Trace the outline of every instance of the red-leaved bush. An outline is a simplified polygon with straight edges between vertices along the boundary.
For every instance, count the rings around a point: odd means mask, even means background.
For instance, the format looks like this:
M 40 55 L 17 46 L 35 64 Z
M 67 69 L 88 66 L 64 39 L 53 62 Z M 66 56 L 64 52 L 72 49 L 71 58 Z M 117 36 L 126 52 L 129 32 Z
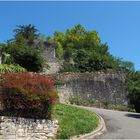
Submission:
M 38 74 L 25 72 L 26 73 L 11 73 L 3 74 L 1 75 L 0 88 L 1 92 L 0 96 L 0 100 L 2 103 L 4 107 L 5 111 L 9 112 L 14 113 L 19 116 L 27 117 L 42 118 L 50 118 L 51 114 L 51 109 L 52 105 L 56 102 L 58 96 L 56 90 L 55 90 L 53 81 L 44 76 Z

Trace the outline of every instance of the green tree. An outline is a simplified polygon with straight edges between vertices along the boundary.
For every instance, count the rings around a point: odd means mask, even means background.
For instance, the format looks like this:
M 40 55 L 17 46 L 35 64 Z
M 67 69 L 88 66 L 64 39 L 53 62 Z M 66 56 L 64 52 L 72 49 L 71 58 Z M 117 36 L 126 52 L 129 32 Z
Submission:
M 22 43 L 25 42 L 23 43 L 27 42 L 28 44 L 32 44 L 34 40 L 38 38 L 38 35 L 39 37 L 38 31 L 34 25 L 28 24 L 30 25 L 18 25 L 16 29 L 14 29 L 15 36 L 15 40 L 18 42 Z
M 129 94 L 130 103 L 133 105 L 134 105 L 135 111 L 140 113 L 140 71 L 135 71 L 137 72 L 134 71 L 132 72 L 127 73 L 128 88 Z
M 18 44 L 16 44 L 16 42 L 10 45 L 5 47 L 5 51 L 4 51 L 5 53 L 10 55 L 12 57 L 13 61 L 13 63 L 18 64 L 23 67 L 27 69 L 28 71 L 39 72 L 37 71 L 42 71 L 45 64 L 45 61 L 41 51 L 37 49 L 35 49 L 26 45 L 23 44 L 23 45 L 18 46 Z
M 77 50 L 75 58 L 74 59 L 76 69 L 77 68 L 82 72 L 90 71 L 89 70 L 89 64 L 88 66 L 89 62 L 89 56 L 88 52 L 83 49 L 79 49 L 81 50 Z
M 88 31 L 81 25 L 79 24 L 68 30 L 64 33 L 56 32 L 54 36 L 54 40 L 58 40 L 57 41 L 63 48 L 63 56 L 64 60 L 68 62 L 68 61 L 73 60 L 74 62 L 74 66 L 80 70 L 82 72 L 87 71 L 100 70 L 114 67 L 112 66 L 114 65 L 109 63 L 109 62 L 111 59 L 113 64 L 113 60 L 113 59 L 111 55 L 109 54 L 108 49 L 108 45 L 106 44 L 102 44 L 99 36 L 97 32 L 95 31 Z
M 134 71 L 135 70 L 134 65 L 132 62 L 128 61 L 121 61 L 120 64 L 120 68 L 126 72 L 127 70 L 127 72 Z
M 14 30 L 15 36 L 15 38 L 8 40 L 2 47 L 2 59 L 3 63 L 8 64 L 18 64 L 23 67 L 27 69 L 28 71 L 39 72 L 37 71 L 42 71 L 44 66 L 46 65 L 43 53 L 42 43 L 43 44 L 45 40 L 44 39 L 41 35 L 42 34 L 38 34 L 38 31 L 34 25 L 28 24 L 30 25 L 20 25 Z

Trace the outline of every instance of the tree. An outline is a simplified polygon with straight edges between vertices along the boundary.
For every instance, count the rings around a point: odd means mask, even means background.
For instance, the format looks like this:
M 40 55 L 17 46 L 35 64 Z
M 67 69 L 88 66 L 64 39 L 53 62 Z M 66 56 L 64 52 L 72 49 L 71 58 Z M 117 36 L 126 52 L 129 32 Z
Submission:
M 133 106 L 134 104 L 135 111 L 140 113 L 140 71 L 135 71 L 137 72 L 134 71 L 132 72 L 127 73 L 127 78 L 128 86 L 129 96 L 128 96 L 130 100 L 130 102 Z
M 8 40 L 6 44 L 2 45 L 2 59 L 3 63 L 8 64 L 18 64 L 23 67 L 27 69 L 29 71 L 37 72 L 42 71 L 44 66 L 46 65 L 47 66 L 45 62 L 44 56 L 42 52 L 43 48 L 41 48 L 41 47 L 44 42 L 44 36 L 39 36 L 38 31 L 34 25 L 28 24 L 30 25 L 20 25 L 14 30 L 15 34 L 15 38 L 13 39 Z
M 89 54 L 87 53 L 88 52 L 83 49 L 80 49 L 79 51 L 78 49 L 74 58 L 75 66 L 77 68 L 82 72 L 90 71 L 88 65 L 89 67 L 88 63 L 89 65 Z
M 70 29 L 67 29 L 65 33 L 57 32 L 54 33 L 54 38 L 49 38 L 49 40 L 57 42 L 57 44 L 59 44 L 60 47 L 59 47 L 58 47 L 56 52 L 61 52 L 61 56 L 63 57 L 59 57 L 57 54 L 58 58 L 62 58 L 68 63 L 63 63 L 65 64 L 69 67 L 71 65 L 71 61 L 72 61 L 75 67 L 74 69 L 78 69 L 77 68 L 82 72 L 89 71 L 100 70 L 110 68 L 114 67 L 113 66 L 113 62 L 114 62 L 112 57 L 108 51 L 108 46 L 106 43 L 104 44 L 101 43 L 101 40 L 97 32 L 95 31 L 89 31 L 85 29 L 82 25 L 79 24 Z M 57 51 L 61 48 L 61 51 Z M 70 65 L 68 64 L 69 62 L 70 64 Z M 66 67 L 67 66 L 63 67 L 66 68 Z M 62 50 L 63 47 L 63 52 Z M 111 61 L 112 63 L 109 62 Z
M 15 36 L 15 40 L 18 42 L 23 42 L 21 43 L 26 42 L 30 45 L 31 44 L 32 44 L 33 41 L 38 38 L 39 34 L 37 33 L 38 31 L 34 25 L 28 24 L 30 25 L 18 25 L 16 29 L 14 29 Z
M 39 72 L 37 71 L 42 71 L 45 64 L 45 61 L 41 51 L 37 49 L 33 48 L 23 44 L 24 45 L 17 46 L 19 45 L 15 42 L 10 45 L 9 43 L 9 45 L 5 47 L 5 51 L 4 51 L 5 53 L 10 55 L 12 57 L 13 61 L 13 63 L 18 64 L 23 67 L 27 69 L 28 71 Z
M 132 62 L 128 61 L 120 61 L 120 68 L 123 70 L 128 72 L 136 70 L 134 68 L 134 64 Z

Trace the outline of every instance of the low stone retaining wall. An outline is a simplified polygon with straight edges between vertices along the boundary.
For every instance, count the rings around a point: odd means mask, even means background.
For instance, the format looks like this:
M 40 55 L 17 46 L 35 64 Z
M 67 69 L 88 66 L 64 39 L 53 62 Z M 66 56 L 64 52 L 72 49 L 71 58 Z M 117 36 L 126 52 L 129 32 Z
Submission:
M 3 140 L 41 140 L 54 139 L 56 137 L 58 126 L 58 122 L 59 121 L 55 120 L 35 119 L 37 120 L 24 118 L 10 117 L 0 116 L 0 140 L 2 139 Z

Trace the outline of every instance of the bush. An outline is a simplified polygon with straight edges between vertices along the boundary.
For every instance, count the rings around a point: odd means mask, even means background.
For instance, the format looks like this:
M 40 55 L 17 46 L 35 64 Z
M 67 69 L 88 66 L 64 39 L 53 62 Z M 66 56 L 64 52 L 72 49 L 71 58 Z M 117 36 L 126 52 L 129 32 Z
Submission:
M 54 86 L 53 81 L 48 79 L 47 77 L 39 75 L 39 74 L 30 73 L 24 72 L 26 73 L 12 73 L 2 74 L 1 77 L 2 79 L 0 83 L 1 92 L 1 96 L 0 100 L 2 103 L 4 107 L 5 112 L 12 113 L 10 114 L 18 116 L 22 117 L 39 118 L 50 118 L 51 116 L 51 109 L 52 105 L 56 102 L 57 96 L 57 94 L 54 88 Z
M 87 106 L 93 106 L 94 103 L 93 99 L 84 99 L 71 97 L 70 99 L 69 97 L 69 102 L 72 104 L 80 105 Z
M 140 88 L 137 89 L 136 87 L 135 89 L 133 89 L 132 93 L 130 93 L 128 97 L 129 97 L 130 101 L 130 102 L 134 107 L 136 111 L 136 112 L 140 113 Z
M 84 104 L 84 101 L 82 99 L 78 98 L 71 98 L 73 97 L 69 98 L 69 101 L 71 104 L 82 105 Z
M 33 48 L 34 47 L 30 47 L 25 45 L 12 44 L 6 47 L 5 48 L 4 52 L 10 55 L 14 62 L 14 63 L 18 64 L 23 67 L 27 69 L 29 71 L 34 72 L 38 72 L 42 71 L 44 66 L 45 66 L 45 60 L 44 58 L 41 50 Z
M 11 65 L 4 64 L 0 64 L 0 73 L 4 73 L 13 72 L 26 72 L 26 69 L 18 65 L 14 65 L 10 64 Z
M 67 62 L 64 62 L 60 70 L 60 72 L 79 72 L 79 70 L 73 65 Z
M 140 71 L 135 71 L 137 72 L 131 72 L 126 75 L 127 77 L 127 81 L 128 85 L 129 97 L 128 95 L 131 104 L 133 105 L 137 113 L 138 111 L 140 114 Z

